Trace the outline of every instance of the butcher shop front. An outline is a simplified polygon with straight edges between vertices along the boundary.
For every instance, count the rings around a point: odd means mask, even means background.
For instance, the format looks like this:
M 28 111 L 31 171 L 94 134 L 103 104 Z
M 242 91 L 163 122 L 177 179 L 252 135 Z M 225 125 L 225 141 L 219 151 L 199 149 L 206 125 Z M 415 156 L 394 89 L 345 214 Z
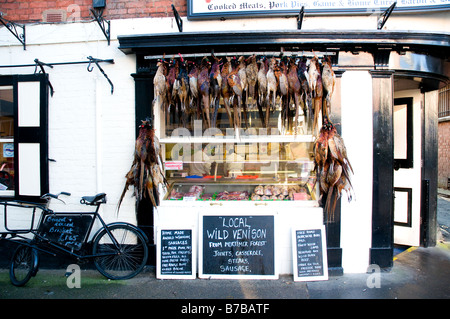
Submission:
M 78 211 L 80 197 L 106 192 L 108 200 L 100 212 L 105 221 L 135 223 L 153 239 L 150 263 L 157 265 L 157 278 L 193 278 L 274 279 L 283 274 L 293 275 L 295 280 L 322 280 L 345 273 L 365 273 L 371 269 L 395 267 L 394 246 L 435 246 L 436 238 L 438 90 L 449 83 L 450 69 L 449 0 L 398 1 L 270 1 L 248 0 L 174 1 L 171 7 L 164 1 L 142 1 L 95 1 L 58 9 L 62 22 L 47 22 L 52 10 L 29 15 L 26 27 L 16 23 L 28 1 L 17 1 L 2 8 L 0 19 L 23 30 L 23 35 L 7 27 L 0 28 L 0 92 L 3 162 L 0 178 L 0 198 L 34 200 L 47 193 L 71 192 L 66 202 L 50 201 L 50 208 L 55 211 Z M 13 216 L 17 223 L 26 223 L 21 216 Z
M 320 254 L 320 245 L 313 246 L 324 269 L 316 273 L 303 269 L 312 278 L 325 279 L 324 275 L 338 275 L 344 272 L 364 272 L 373 263 L 382 268 L 393 267 L 393 243 L 429 246 L 435 245 L 436 223 L 437 108 L 436 91 L 447 80 L 449 35 L 413 32 L 347 31 L 233 31 L 229 32 L 199 32 L 118 36 L 122 52 L 136 55 L 137 71 L 134 76 L 136 88 L 136 128 L 145 117 L 155 130 L 161 149 L 161 162 L 167 183 L 154 189 L 153 205 L 142 204 L 142 210 L 152 206 L 160 278 L 195 278 L 197 266 L 199 278 L 275 278 L 280 274 L 293 274 L 300 262 L 299 234 L 318 230 L 317 237 L 323 236 L 327 254 Z M 176 231 L 187 233 L 193 256 L 188 271 L 181 266 L 179 275 L 165 258 L 167 242 Z M 425 223 L 417 223 L 416 217 L 425 217 Z M 245 90 L 240 86 L 246 76 Z

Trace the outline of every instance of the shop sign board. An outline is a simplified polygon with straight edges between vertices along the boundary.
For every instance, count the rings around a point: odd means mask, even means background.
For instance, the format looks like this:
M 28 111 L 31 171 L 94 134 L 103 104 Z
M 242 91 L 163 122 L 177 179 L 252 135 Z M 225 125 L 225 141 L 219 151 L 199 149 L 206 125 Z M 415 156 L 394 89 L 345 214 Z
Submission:
M 195 279 L 196 277 L 197 260 L 196 247 L 196 233 L 194 228 L 189 228 L 185 227 L 181 228 L 171 227 L 159 229 L 157 233 L 158 246 L 157 261 L 157 278 L 162 279 Z
M 164 166 L 165 170 L 183 170 L 183 162 L 181 161 L 166 161 L 165 163 L 164 161 Z
M 322 225 L 320 228 L 310 228 L 306 229 L 298 228 L 293 228 L 292 233 L 293 265 L 293 269 L 294 281 L 305 281 L 328 280 L 327 252 L 325 230 L 325 226 Z
M 92 214 L 82 213 L 59 213 L 57 214 L 50 214 L 45 217 L 38 230 L 41 235 L 51 241 L 57 243 L 62 246 L 75 250 L 81 249 L 84 242 L 89 231 L 93 216 Z
M 261 213 L 253 215 L 240 214 L 236 215 L 218 214 L 205 213 L 200 216 L 199 226 L 202 233 L 199 237 L 199 278 L 205 278 L 228 279 L 278 279 L 278 269 L 276 261 L 275 238 L 275 215 Z
M 14 144 L 12 143 L 4 143 L 3 146 L 3 157 L 8 158 L 14 157 Z
M 298 15 L 303 6 L 306 14 L 322 14 L 368 13 L 370 14 L 383 12 L 395 2 L 398 2 L 394 11 L 422 11 L 450 9 L 450 0 L 344 0 L 280 0 L 274 1 L 256 0 L 188 0 L 188 19 L 208 19 L 244 17 L 291 16 Z

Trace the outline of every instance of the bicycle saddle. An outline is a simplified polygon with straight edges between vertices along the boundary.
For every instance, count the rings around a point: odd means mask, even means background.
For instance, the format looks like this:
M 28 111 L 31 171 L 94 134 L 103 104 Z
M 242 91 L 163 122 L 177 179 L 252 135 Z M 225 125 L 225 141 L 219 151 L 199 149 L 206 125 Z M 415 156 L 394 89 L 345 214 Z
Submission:
M 92 205 L 96 205 L 104 203 L 106 203 L 106 194 L 104 193 L 100 193 L 93 196 L 83 196 L 81 200 L 80 201 L 81 204 Z

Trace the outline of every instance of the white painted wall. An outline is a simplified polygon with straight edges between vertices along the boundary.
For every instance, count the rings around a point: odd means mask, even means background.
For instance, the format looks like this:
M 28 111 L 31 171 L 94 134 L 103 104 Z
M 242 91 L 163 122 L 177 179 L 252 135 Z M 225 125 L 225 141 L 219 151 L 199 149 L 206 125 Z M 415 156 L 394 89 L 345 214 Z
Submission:
M 341 246 L 343 251 L 342 264 L 345 273 L 365 273 L 369 264 L 369 251 L 371 246 L 372 228 L 371 230 L 372 210 L 373 157 L 373 137 L 372 76 L 366 71 L 345 71 L 342 77 L 341 108 L 342 136 L 345 142 L 349 159 L 354 171 L 352 178 L 352 183 L 355 195 L 349 204 L 344 194 L 341 203 Z
M 118 220 L 135 223 L 135 202 L 131 195 L 124 198 L 118 218 L 116 214 L 117 203 L 125 182 L 125 175 L 132 163 L 135 138 L 135 116 L 134 81 L 130 74 L 135 73 L 136 64 L 134 55 L 127 56 L 118 49 L 118 41 L 114 39 L 109 47 L 96 23 L 55 24 L 27 25 L 27 50 L 16 44 L 4 27 L 0 31 L 0 65 L 10 65 L 33 64 L 34 59 L 49 63 L 79 61 L 87 61 L 87 56 L 102 59 L 114 59 L 115 64 L 99 63 L 114 85 L 114 94 L 111 96 L 111 87 L 95 65 L 92 72 L 87 71 L 88 64 L 60 65 L 49 68 L 45 68 L 55 92 L 53 97 L 49 96 L 49 157 L 57 162 L 49 162 L 49 176 L 50 192 L 55 193 L 63 191 L 72 193 L 72 197 L 65 199 L 67 205 L 54 201 L 50 208 L 61 211 L 89 211 L 94 208 L 78 204 L 81 196 L 106 192 L 108 203 L 102 206 L 102 215 L 106 222 L 112 222 Z M 19 68 L 0 68 L 0 75 L 15 74 L 32 74 L 35 67 L 23 67 Z

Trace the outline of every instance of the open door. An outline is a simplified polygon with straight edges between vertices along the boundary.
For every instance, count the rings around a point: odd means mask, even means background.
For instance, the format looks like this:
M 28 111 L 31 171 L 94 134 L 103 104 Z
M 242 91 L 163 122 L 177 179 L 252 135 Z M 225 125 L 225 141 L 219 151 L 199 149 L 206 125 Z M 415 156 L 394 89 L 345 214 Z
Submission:
M 422 136 L 421 131 L 422 127 L 421 122 L 421 107 L 423 103 L 423 96 L 419 90 L 406 90 L 395 95 L 393 110 L 394 144 L 394 244 L 413 246 L 419 246 L 421 242 L 420 238 L 421 234 L 421 161 L 421 140 Z

